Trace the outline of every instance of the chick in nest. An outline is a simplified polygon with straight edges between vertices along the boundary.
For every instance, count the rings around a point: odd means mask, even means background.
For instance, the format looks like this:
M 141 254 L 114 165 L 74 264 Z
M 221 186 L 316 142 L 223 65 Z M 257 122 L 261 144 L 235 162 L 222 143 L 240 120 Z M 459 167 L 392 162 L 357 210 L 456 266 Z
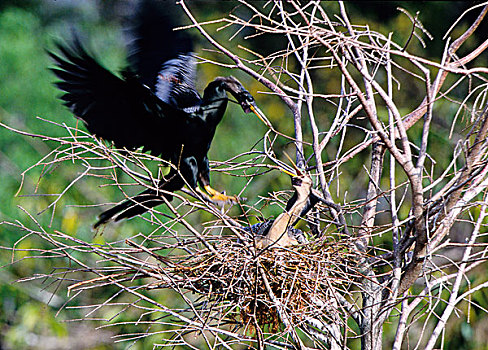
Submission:
M 255 233 L 256 247 L 262 249 L 269 247 L 285 247 L 307 242 L 306 238 L 302 231 L 294 228 L 293 227 L 302 215 L 304 215 L 313 205 L 310 201 L 312 187 L 313 183 L 311 177 L 307 174 L 302 174 L 298 175 L 290 174 L 292 177 L 292 185 L 296 191 L 287 204 L 285 211 L 278 216 L 275 220 L 259 224 L 262 227 L 250 227 L 251 232 Z

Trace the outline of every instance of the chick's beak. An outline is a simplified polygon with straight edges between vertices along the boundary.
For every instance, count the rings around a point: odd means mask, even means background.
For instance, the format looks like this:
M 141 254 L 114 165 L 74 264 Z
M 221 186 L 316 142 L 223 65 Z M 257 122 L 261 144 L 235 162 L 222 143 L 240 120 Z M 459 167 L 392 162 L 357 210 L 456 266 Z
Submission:
M 293 173 L 283 168 L 279 169 L 286 174 L 292 177 L 292 179 L 299 176 L 299 175 Z

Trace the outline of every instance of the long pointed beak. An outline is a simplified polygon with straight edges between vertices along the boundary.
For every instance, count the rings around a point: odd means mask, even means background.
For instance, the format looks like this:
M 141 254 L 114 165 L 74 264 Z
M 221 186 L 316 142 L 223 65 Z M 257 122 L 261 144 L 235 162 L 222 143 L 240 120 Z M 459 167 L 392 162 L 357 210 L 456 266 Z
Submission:
M 271 124 L 262 111 L 254 104 L 253 104 L 249 106 L 250 110 L 268 127 L 272 128 L 272 126 Z
M 299 168 L 298 167 L 288 154 L 285 151 L 284 154 L 288 159 L 292 165 L 295 170 L 296 170 L 297 174 L 296 176 L 302 176 L 305 174 L 301 171 L 303 170 Z
M 283 168 L 278 169 L 283 172 L 292 177 L 296 177 L 300 175 L 298 175 L 293 173 Z

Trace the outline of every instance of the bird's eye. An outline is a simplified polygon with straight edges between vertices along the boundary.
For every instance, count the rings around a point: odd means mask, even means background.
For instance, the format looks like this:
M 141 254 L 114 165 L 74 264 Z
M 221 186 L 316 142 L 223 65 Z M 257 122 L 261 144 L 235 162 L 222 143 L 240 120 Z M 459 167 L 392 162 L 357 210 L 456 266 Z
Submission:
M 252 95 L 246 91 L 242 93 L 241 100 L 242 101 L 245 103 L 250 104 L 254 103 L 254 99 Z
M 249 98 L 248 98 L 247 94 L 243 93 L 245 92 L 240 92 L 242 93 L 239 93 L 236 97 L 238 101 L 242 104 L 244 103 L 244 104 L 249 102 Z

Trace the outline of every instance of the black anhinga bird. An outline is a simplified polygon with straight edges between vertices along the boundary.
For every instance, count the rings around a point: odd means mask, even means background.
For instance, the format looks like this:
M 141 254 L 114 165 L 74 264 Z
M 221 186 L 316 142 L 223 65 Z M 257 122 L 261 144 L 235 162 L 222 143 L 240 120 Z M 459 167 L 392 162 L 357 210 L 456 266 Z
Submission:
M 138 13 L 140 17 L 136 30 L 135 53 L 129 57 L 130 66 L 121 72 L 121 77 L 116 76 L 101 65 L 86 51 L 76 36 L 71 45 L 56 44 L 60 54 L 49 53 L 58 67 L 51 69 L 61 81 L 55 84 L 66 93 L 61 98 L 78 119 L 83 121 L 90 132 L 101 138 L 112 141 L 119 148 L 134 149 L 140 147 L 172 163 L 175 167 L 159 182 L 159 189 L 165 191 L 148 190 L 115 206 L 101 214 L 94 228 L 111 220 L 116 221 L 143 213 L 149 209 L 164 202 L 162 195 L 169 201 L 173 198 L 167 193 L 181 189 L 185 183 L 211 200 L 222 201 L 236 200 L 215 190 L 210 186 L 209 165 L 207 154 L 217 126 L 222 119 L 228 102 L 227 91 L 234 97 L 246 113 L 253 112 L 263 119 L 251 95 L 234 77 L 218 77 L 208 84 L 201 98 L 195 87 L 196 60 L 188 49 L 187 38 L 175 38 L 179 35 L 173 32 L 168 16 L 155 16 L 154 1 L 143 1 Z M 160 28 L 156 37 L 151 37 L 151 20 Z M 167 41 L 174 45 L 167 46 Z

